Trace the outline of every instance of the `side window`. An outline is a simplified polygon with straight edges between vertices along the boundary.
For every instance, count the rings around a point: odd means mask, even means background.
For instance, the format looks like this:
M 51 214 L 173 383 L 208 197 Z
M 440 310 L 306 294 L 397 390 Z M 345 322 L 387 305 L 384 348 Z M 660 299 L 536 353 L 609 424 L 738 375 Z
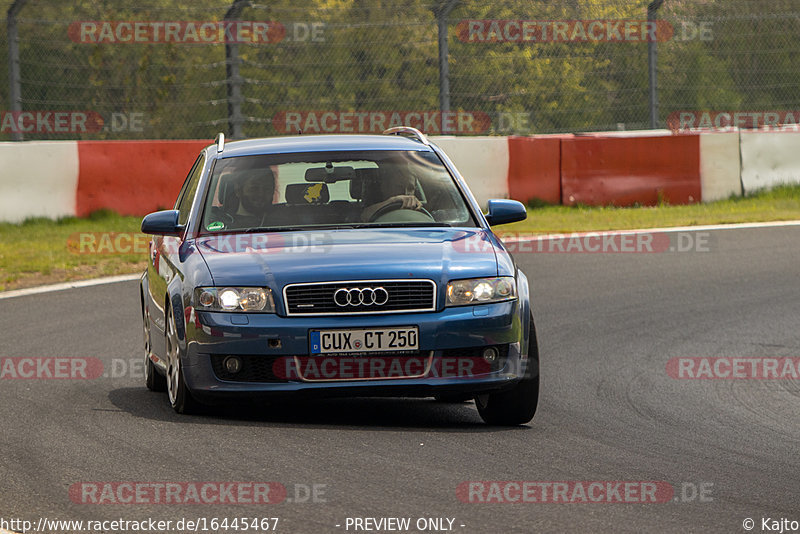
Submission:
M 197 166 L 203 158 L 203 154 L 200 154 L 195 161 L 190 170 L 181 188 L 177 199 L 174 205 L 173 209 L 178 209 L 180 205 L 191 178 L 193 175 Z
M 179 224 L 184 225 L 187 223 L 192 205 L 202 173 L 204 165 L 204 155 L 201 154 L 198 158 L 188 176 L 180 194 L 176 207 L 179 211 Z

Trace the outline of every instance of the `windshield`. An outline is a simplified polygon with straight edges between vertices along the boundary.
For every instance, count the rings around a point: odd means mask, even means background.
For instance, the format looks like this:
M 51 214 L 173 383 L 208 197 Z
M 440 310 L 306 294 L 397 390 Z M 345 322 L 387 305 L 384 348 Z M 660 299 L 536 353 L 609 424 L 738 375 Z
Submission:
M 297 153 L 230 157 L 218 161 L 214 168 L 204 209 L 201 233 L 208 233 L 352 227 L 475 226 L 475 221 L 452 177 L 434 153 L 415 151 L 349 151 L 343 152 Z

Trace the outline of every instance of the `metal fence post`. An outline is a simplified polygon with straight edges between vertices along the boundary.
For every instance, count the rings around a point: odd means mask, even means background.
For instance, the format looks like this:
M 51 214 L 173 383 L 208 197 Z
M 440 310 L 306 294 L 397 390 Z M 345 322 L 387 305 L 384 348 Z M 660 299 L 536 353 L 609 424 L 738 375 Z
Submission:
M 447 20 L 448 15 L 457 4 L 459 0 L 447 0 L 436 6 L 433 10 L 437 20 L 438 38 L 439 72 L 439 104 L 440 112 L 445 113 L 450 111 L 449 69 L 448 56 L 449 52 Z M 444 128 L 445 121 L 442 118 L 442 133 L 445 133 Z
M 243 99 L 241 90 L 242 86 L 242 79 L 239 72 L 240 61 L 238 53 L 238 43 L 227 40 L 228 34 L 226 30 L 225 50 L 226 56 L 226 67 L 228 114 L 229 133 L 232 139 L 240 139 L 244 138 L 243 128 L 244 118 L 241 111 L 241 107 Z M 224 17 L 225 25 L 229 24 L 240 16 L 243 9 L 251 5 L 250 0 L 235 0 Z
M 16 18 L 22 8 L 28 0 L 15 0 L 7 12 L 7 27 L 9 62 L 10 106 L 15 121 L 17 121 L 22 108 L 21 82 L 20 78 L 19 55 L 19 45 L 17 21 Z M 17 128 L 12 133 L 12 140 L 17 141 L 23 141 L 23 133 Z
M 650 128 L 655 130 L 658 126 L 658 109 L 657 86 L 657 43 L 655 39 L 648 42 L 649 91 Z M 657 11 L 665 0 L 655 0 L 647 6 L 647 13 L 648 23 L 656 24 L 657 20 Z

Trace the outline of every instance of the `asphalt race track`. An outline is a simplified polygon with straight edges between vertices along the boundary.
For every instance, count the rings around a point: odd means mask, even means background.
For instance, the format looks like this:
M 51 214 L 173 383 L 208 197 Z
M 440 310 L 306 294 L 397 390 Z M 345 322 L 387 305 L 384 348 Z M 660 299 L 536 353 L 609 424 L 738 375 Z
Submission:
M 538 414 L 529 426 L 495 429 L 482 424 L 473 403 L 446 405 L 427 399 L 345 399 L 295 405 L 233 406 L 202 416 L 178 416 L 169 408 L 165 395 L 146 391 L 141 376 L 141 322 L 135 281 L 0 300 L 0 323 L 4 328 L 0 357 L 96 357 L 111 375 L 90 380 L 0 379 L 0 482 L 0 513 L 4 518 L 97 519 L 279 517 L 278 532 L 357 532 L 346 518 L 371 517 L 454 518 L 453 531 L 465 534 L 552 531 L 638 532 L 744 532 L 743 519 L 753 518 L 760 533 L 762 518 L 800 520 L 800 380 L 689 380 L 669 377 L 666 362 L 677 357 L 800 357 L 800 226 L 711 231 L 708 252 L 637 254 L 517 254 L 517 259 L 530 278 L 541 351 L 542 397 Z M 77 504 L 70 499 L 70 485 L 89 482 L 273 481 L 288 488 L 287 501 L 271 505 Z M 674 497 L 663 503 L 469 503 L 460 501 L 455 490 L 464 481 L 660 481 L 673 485 Z M 317 499 L 306 498 L 306 489 L 318 484 Z

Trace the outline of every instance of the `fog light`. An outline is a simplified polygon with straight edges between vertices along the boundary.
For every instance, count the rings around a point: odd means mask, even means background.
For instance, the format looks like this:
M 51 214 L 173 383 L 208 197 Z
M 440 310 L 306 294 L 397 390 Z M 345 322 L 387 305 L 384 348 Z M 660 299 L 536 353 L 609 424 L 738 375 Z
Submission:
M 223 361 L 224 366 L 228 373 L 232 374 L 236 374 L 241 371 L 242 367 L 242 361 L 240 357 L 234 356 L 229 356 Z
M 498 350 L 494 347 L 489 347 L 484 349 L 482 355 L 485 361 L 491 363 L 497 360 L 499 355 Z

